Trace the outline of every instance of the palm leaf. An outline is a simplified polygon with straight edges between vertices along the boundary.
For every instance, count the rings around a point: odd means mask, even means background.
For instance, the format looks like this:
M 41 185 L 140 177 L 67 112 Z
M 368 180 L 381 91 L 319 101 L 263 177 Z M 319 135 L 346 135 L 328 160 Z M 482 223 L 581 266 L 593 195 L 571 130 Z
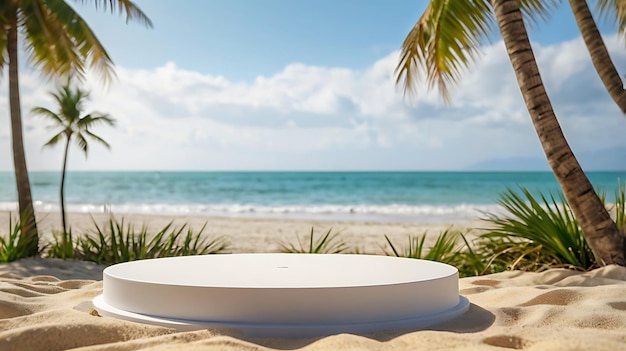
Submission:
M 441 94 L 445 101 L 450 101 L 449 86 L 457 82 L 463 70 L 469 66 L 475 59 L 478 53 L 478 49 L 491 34 L 494 21 L 489 1 L 485 0 L 461 1 L 432 0 L 416 24 L 409 33 L 402 46 L 400 62 L 396 68 L 397 83 L 403 82 L 405 93 L 414 91 L 417 84 L 417 78 L 424 75 L 429 88 L 438 87 Z
M 54 136 L 47 142 L 45 143 L 43 147 L 53 146 L 59 143 L 66 135 L 64 130 Z
M 85 63 L 98 74 L 102 77 L 104 83 L 108 84 L 114 76 L 113 62 L 106 50 L 83 18 L 64 0 L 47 0 L 45 1 L 23 1 L 20 5 L 20 24 L 24 29 L 24 37 L 27 43 L 26 51 L 30 59 L 46 76 L 71 75 L 83 79 L 85 71 Z M 111 1 L 107 2 L 95 1 L 96 8 L 104 7 L 126 13 L 127 21 L 137 20 L 151 28 L 152 23 L 142 11 L 130 1 L 126 0 Z
M 127 22 L 132 20 L 136 20 L 152 29 L 153 25 L 150 19 L 132 2 L 128 0 L 94 0 L 90 1 L 86 0 L 74 0 L 75 2 L 79 2 L 83 4 L 87 2 L 95 3 L 96 10 L 101 8 L 105 11 L 109 11 L 109 9 L 111 13 L 119 12 L 120 14 L 124 12 L 126 13 L 126 18 Z
M 450 87 L 459 82 L 462 74 L 479 56 L 481 47 L 492 38 L 494 34 L 495 22 L 491 4 L 489 0 L 467 0 L 461 1 L 439 0 L 431 0 L 424 12 L 407 36 L 401 48 L 400 60 L 395 70 L 396 76 L 396 84 L 402 84 L 405 93 L 414 94 L 421 78 L 425 79 L 428 89 L 438 88 L 440 94 L 446 103 L 450 101 Z M 519 0 L 521 10 L 529 23 L 535 23 L 547 19 L 549 15 L 559 4 L 559 0 Z
M 80 149 L 84 152 L 85 156 L 87 156 L 88 150 L 88 143 L 84 136 L 83 137 L 82 133 L 77 133 L 75 139 L 76 143 Z
M 89 130 L 85 130 L 84 133 L 94 140 L 99 142 L 101 144 L 107 148 L 110 149 L 110 144 L 100 137 L 94 134 L 90 131 Z
M 626 2 L 619 0 L 597 0 L 596 9 L 600 19 L 605 21 L 612 25 L 617 25 L 620 34 L 623 35 L 625 34 L 626 26 Z
M 559 6 L 561 2 L 560 0 L 518 0 L 520 8 L 524 17 L 524 22 L 532 26 L 539 24 L 541 22 L 546 22 L 550 17 L 551 13 L 555 11 Z
M 64 75 L 72 72 L 80 75 L 84 73 L 83 58 L 78 51 L 77 46 L 82 44 L 80 39 L 75 43 L 65 23 L 68 17 L 75 19 L 79 15 L 62 0 L 50 0 L 45 2 L 39 1 L 25 1 L 21 12 L 26 42 L 30 43 L 26 48 L 31 61 L 47 76 Z
M 32 113 L 52 120 L 57 125 L 63 127 L 65 127 L 65 122 L 62 117 L 61 117 L 55 113 L 46 108 L 42 107 L 36 107 L 31 110 Z

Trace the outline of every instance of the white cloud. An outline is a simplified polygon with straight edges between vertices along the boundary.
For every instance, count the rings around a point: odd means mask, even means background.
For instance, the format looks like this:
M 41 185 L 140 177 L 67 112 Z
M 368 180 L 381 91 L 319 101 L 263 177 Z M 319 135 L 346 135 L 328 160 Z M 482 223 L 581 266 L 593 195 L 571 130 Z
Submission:
M 360 72 L 346 68 L 316 67 L 294 62 L 273 76 L 260 76 L 252 81 L 231 81 L 227 77 L 190 71 L 169 63 L 154 70 L 134 70 L 118 67 L 118 81 L 106 89 L 91 82 L 92 100 L 86 107 L 109 113 L 119 121 L 115 129 L 99 128 L 96 132 L 110 142 L 113 148 L 111 152 L 97 146 L 92 149 L 88 161 L 74 149 L 71 154 L 70 169 L 451 169 L 462 169 L 483 159 L 515 157 L 543 157 L 502 42 L 498 42 L 485 48 L 481 59 L 452 91 L 453 104 L 445 107 L 436 91 L 427 92 L 424 85 L 418 88 L 419 96 L 409 101 L 395 84 L 394 70 L 399 54 L 394 51 Z M 626 128 L 626 120 L 608 98 L 594 72 L 585 49 L 580 40 L 535 49 L 542 73 L 564 130 L 575 149 L 588 150 L 626 146 L 622 131 Z M 60 169 L 60 149 L 41 151 L 41 146 L 50 135 L 43 122 L 29 115 L 30 108 L 38 105 L 53 106 L 46 92 L 51 86 L 42 85 L 36 75 L 25 73 L 22 77 L 22 97 L 26 135 L 28 161 L 32 169 Z M 618 39 L 612 36 L 607 42 L 620 62 L 626 61 Z M 10 152 L 0 155 L 0 169 L 11 169 Z M 0 147 L 9 150 L 8 128 L 0 131 Z M 0 108 L 8 111 L 6 99 L 0 102 Z M 0 94 L 6 96 L 6 87 L 2 87 Z

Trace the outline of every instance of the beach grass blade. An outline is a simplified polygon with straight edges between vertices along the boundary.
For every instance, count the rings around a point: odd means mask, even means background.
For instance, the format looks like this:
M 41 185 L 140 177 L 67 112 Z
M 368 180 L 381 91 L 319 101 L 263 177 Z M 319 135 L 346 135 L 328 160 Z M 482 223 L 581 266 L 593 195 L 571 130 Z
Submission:
M 477 250 L 473 248 L 473 244 L 468 241 L 467 237 L 463 233 L 458 233 L 463 242 L 464 246 L 460 249 L 457 250 L 457 253 L 454 258 L 450 263 L 458 268 L 460 277 L 476 276 L 486 274 L 489 267 L 485 260 L 485 257 Z
M 286 253 L 299 253 L 322 254 L 336 254 L 345 252 L 348 248 L 347 243 L 339 238 L 339 232 L 333 233 L 331 228 L 322 236 L 316 239 L 315 238 L 314 228 L 312 226 L 307 245 L 301 239 L 299 235 L 297 235 L 298 246 L 292 243 L 282 242 L 278 242 L 281 248 L 281 252 Z
M 106 226 L 102 227 L 94 220 L 95 233 L 88 234 L 77 239 L 77 258 L 103 264 L 111 264 L 130 261 L 163 257 L 210 254 L 223 252 L 229 248 L 230 242 L 223 236 L 211 237 L 204 236 L 203 232 L 206 227 L 206 222 L 199 232 L 194 232 L 186 223 L 179 227 L 174 227 L 172 221 L 152 235 L 145 224 L 137 232 L 132 224 L 124 225 L 124 219 L 118 221 L 110 216 Z
M 176 256 L 201 255 L 219 253 L 224 252 L 229 249 L 231 244 L 227 238 L 223 236 L 208 237 L 202 235 L 207 225 L 206 221 L 198 232 L 194 233 L 190 228 L 187 228 L 182 244 L 178 245 L 176 250 L 173 255 Z M 181 229 L 181 232 L 185 228 L 185 224 Z
M 408 236 L 408 245 L 404 247 L 399 247 L 398 250 L 391 240 L 386 234 L 384 236 L 394 256 L 399 257 L 421 259 L 425 256 L 424 249 L 424 244 L 426 237 L 426 232 L 420 236 Z M 388 252 L 383 248 L 383 250 L 387 256 L 392 256 L 392 254 Z
M 504 239 L 487 242 L 497 251 L 493 252 L 500 255 L 504 252 L 512 252 L 507 247 L 511 248 L 517 245 L 519 254 L 527 255 L 531 252 L 541 252 L 545 260 L 539 267 L 545 267 L 547 263 L 567 266 L 578 269 L 589 269 L 594 263 L 593 255 L 584 238 L 580 227 L 572 214 L 562 193 L 556 197 L 550 193 L 546 196 L 540 193 L 538 201 L 527 188 L 521 188 L 521 195 L 508 187 L 498 202 L 506 211 L 505 215 L 486 213 L 483 219 L 491 224 L 488 233 L 481 235 L 485 239 Z M 501 243 L 504 247 L 498 248 L 496 243 Z M 529 246 L 529 242 L 541 247 Z
M 615 190 L 615 194 L 614 213 L 615 213 L 614 217 L 616 224 L 620 229 L 622 233 L 626 235 L 626 182 L 622 183 L 621 181 L 618 181 L 618 186 Z
M 408 245 L 401 249 L 396 247 L 387 235 L 384 236 L 392 252 L 388 252 L 383 248 L 386 255 L 391 256 L 446 262 L 450 260 L 459 250 L 458 243 L 459 232 L 450 229 L 446 229 L 438 235 L 434 244 L 426 251 L 425 240 L 427 236 L 426 231 L 421 235 L 408 235 Z
M 7 237 L 0 235 L 0 263 L 10 262 L 31 256 L 31 247 L 37 247 L 37 244 L 33 244 L 33 241 L 38 241 L 36 237 L 27 238 L 26 236 L 21 235 L 22 229 L 21 222 L 26 219 L 26 216 L 22 216 L 22 218 L 14 223 L 12 217 L 9 217 L 9 231 Z
M 484 259 L 479 253 L 473 250 L 465 235 L 459 231 L 449 228 L 439 233 L 435 241 L 432 246 L 426 248 L 425 244 L 427 233 L 425 232 L 421 235 L 408 235 L 408 243 L 405 247 L 396 246 L 386 234 L 385 237 L 391 251 L 381 246 L 384 253 L 389 256 L 428 260 L 449 264 L 455 266 L 458 270 L 461 277 L 483 274 L 486 270 Z M 459 238 L 463 240 L 459 244 Z
M 67 232 L 62 230 L 53 232 L 53 241 L 50 245 L 47 253 L 48 257 L 58 258 L 65 259 L 75 259 L 77 250 L 76 243 L 73 238 L 72 231 L 71 227 Z

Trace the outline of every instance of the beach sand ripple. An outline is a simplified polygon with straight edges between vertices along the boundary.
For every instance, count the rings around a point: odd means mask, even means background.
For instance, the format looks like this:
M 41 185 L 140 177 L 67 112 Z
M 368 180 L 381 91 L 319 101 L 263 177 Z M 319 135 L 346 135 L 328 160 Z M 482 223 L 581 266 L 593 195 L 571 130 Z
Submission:
M 234 330 L 205 330 L 177 333 L 171 329 L 128 322 L 99 316 L 93 312 L 90 300 L 102 291 L 101 273 L 104 267 L 84 262 L 52 259 L 28 259 L 0 266 L 0 350 L 173 350 L 268 350 L 273 349 L 324 350 L 565 350 L 621 350 L 626 342 L 626 267 L 610 266 L 584 273 L 558 269 L 540 273 L 506 272 L 480 277 L 460 279 L 460 290 L 471 302 L 470 310 L 461 317 L 421 331 L 405 330 L 393 330 L 362 336 L 344 334 L 312 339 L 249 339 Z

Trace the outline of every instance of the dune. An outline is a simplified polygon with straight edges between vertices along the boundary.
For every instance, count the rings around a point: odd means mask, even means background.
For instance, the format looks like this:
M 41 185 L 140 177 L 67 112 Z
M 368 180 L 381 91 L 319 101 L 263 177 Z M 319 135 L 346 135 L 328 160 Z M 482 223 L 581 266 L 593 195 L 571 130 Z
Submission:
M 578 272 L 561 269 L 554 269 L 539 273 L 513 271 L 460 279 L 460 293 L 471 301 L 470 311 L 458 318 L 423 330 L 391 330 L 368 335 L 352 335 L 344 334 L 312 339 L 252 339 L 239 334 L 236 330 L 205 330 L 185 332 L 98 316 L 91 304 L 91 299 L 102 292 L 102 266 L 86 262 L 53 259 L 33 258 L 0 265 L 0 350 L 235 350 L 239 351 L 280 349 L 313 350 L 517 350 L 621 350 L 626 343 L 626 267 L 609 266 L 588 272 Z

